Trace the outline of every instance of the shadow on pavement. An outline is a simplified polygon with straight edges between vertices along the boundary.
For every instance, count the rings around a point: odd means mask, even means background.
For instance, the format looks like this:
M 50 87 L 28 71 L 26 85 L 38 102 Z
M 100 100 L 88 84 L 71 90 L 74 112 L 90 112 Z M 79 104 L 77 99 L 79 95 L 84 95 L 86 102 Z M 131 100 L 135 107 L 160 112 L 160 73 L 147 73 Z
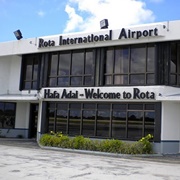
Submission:
M 0 138 L 0 145 L 4 145 L 17 147 L 32 148 L 40 148 L 36 140 L 37 139 L 25 139 L 9 138 Z

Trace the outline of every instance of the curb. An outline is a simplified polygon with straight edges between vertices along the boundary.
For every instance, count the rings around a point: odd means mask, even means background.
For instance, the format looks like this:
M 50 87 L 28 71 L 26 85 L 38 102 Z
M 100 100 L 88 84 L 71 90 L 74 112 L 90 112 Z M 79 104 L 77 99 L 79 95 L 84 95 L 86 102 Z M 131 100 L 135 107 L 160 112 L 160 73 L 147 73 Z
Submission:
M 41 149 L 49 150 L 62 151 L 62 152 L 77 153 L 83 154 L 96 155 L 100 156 L 115 157 L 128 158 L 135 157 L 148 158 L 159 157 L 163 157 L 163 155 L 159 154 L 134 154 L 136 155 L 130 154 L 118 154 L 105 152 L 97 151 L 83 150 L 73 149 L 63 148 L 55 147 L 47 146 L 43 146 L 38 143 L 38 144 Z
M 180 164 L 180 154 L 172 154 L 168 155 L 160 154 L 134 154 L 136 155 L 130 154 L 118 154 L 105 152 L 95 151 L 84 150 L 72 149 L 61 148 L 57 147 L 43 146 L 38 143 L 38 146 L 42 149 L 47 150 L 58 151 L 62 152 L 73 153 L 89 155 L 100 156 L 116 158 L 121 158 L 133 160 L 150 161 L 152 162 L 163 163 Z M 178 159 L 177 157 L 178 155 Z
M 134 160 L 151 161 L 166 163 L 180 164 L 180 153 L 174 154 L 121 154 L 105 152 L 97 151 L 84 150 L 74 149 L 63 148 L 57 147 L 45 146 L 39 145 L 41 144 L 37 141 L 33 139 L 23 139 L 5 138 L 0 138 L 0 142 L 7 141 L 8 143 L 12 141 L 13 142 L 17 142 L 18 144 L 21 142 L 25 142 L 25 145 L 23 146 L 31 148 L 30 142 L 36 142 L 37 147 L 38 147 L 45 150 L 49 150 L 62 152 L 73 153 L 90 155 L 99 156 L 109 157 L 116 158 L 122 158 Z M 4 144 L 5 143 L 1 144 L 4 145 Z

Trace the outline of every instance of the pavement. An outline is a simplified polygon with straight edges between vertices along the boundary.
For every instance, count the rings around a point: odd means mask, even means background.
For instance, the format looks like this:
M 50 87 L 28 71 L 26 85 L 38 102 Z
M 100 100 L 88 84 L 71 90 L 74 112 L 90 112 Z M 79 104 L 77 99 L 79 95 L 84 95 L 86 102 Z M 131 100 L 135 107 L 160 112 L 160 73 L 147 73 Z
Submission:
M 153 161 L 167 163 L 173 163 L 180 164 L 180 153 L 176 154 L 152 154 L 136 155 L 120 154 L 106 153 L 102 152 L 98 152 L 83 150 L 79 150 L 65 149 L 54 147 L 44 147 L 38 144 L 36 140 L 34 139 L 26 139 L 8 138 L 0 138 L 0 145 L 4 145 L 18 147 L 26 148 L 37 149 L 41 148 L 41 149 L 58 151 L 65 152 L 83 154 L 88 154 L 96 156 L 98 155 L 99 156 L 116 157 L 129 159 L 133 159 L 149 161 Z
M 0 138 L 0 145 L 14 146 L 17 147 L 30 148 L 34 148 L 32 149 L 36 148 L 40 148 L 36 140 L 34 139 L 26 139 L 10 138 Z
M 180 180 L 180 154 L 172 155 L 124 155 L 118 154 L 106 153 L 87 151 L 63 149 L 51 147 L 43 147 L 39 146 L 35 140 L 29 139 L 10 139 L 6 138 L 2 139 L 0 137 L 0 180 L 10 180 L 14 179 L 23 180 L 33 180 L 31 179 L 40 180 L 97 180 L 144 180 Z

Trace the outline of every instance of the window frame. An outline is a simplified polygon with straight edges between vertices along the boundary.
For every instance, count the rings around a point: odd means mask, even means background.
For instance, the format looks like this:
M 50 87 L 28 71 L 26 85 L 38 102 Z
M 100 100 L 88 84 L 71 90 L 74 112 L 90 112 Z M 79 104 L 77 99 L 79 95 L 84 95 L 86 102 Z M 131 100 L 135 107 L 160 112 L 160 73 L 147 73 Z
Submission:
M 41 55 L 39 54 L 27 54 L 29 55 L 24 55 L 22 56 L 21 69 L 20 85 L 19 87 L 20 91 L 25 90 L 39 90 L 40 86 L 40 79 L 41 63 Z M 32 60 L 32 69 L 31 74 L 28 75 L 30 75 L 30 79 L 26 79 L 27 72 L 27 68 L 28 64 L 27 65 L 28 60 Z M 30 87 L 26 87 L 26 83 L 28 82 L 30 83 Z M 36 74 L 37 72 L 36 78 L 34 78 L 34 72 L 37 71 Z M 36 84 L 34 88 L 33 83 L 37 83 Z M 34 67 L 37 65 L 37 68 Z M 34 62 L 37 61 L 37 63 Z
M 169 62 L 169 85 L 176 86 L 180 86 L 180 60 L 179 62 L 180 58 L 180 51 L 179 53 L 180 47 L 180 43 L 179 41 L 175 42 L 177 41 L 173 42 L 171 42 L 170 45 L 170 53 L 169 57 L 170 55 Z M 174 54 L 176 61 L 176 68 L 174 72 L 172 72 L 172 58 Z M 172 48 L 173 50 L 172 46 L 175 45 L 175 54 L 172 53 Z M 171 77 L 174 76 L 175 78 L 175 82 L 172 82 L 172 81 Z
M 94 86 L 95 82 L 95 50 L 93 49 L 79 49 L 81 50 L 62 51 L 62 52 L 60 51 L 52 53 L 51 53 L 50 57 L 48 75 L 48 87 L 67 87 L 72 86 L 70 87 L 89 86 Z M 61 57 L 60 59 L 61 54 L 66 54 L 70 56 L 70 59 L 67 60 L 70 62 L 69 65 L 68 74 L 62 75 L 59 73 L 60 71 Z M 73 66 L 74 62 L 76 62 L 73 58 L 76 53 L 83 53 L 82 59 L 83 63 L 82 69 L 80 69 L 82 73 L 78 74 L 73 74 L 74 71 L 73 70 L 77 67 L 81 67 L 77 65 L 79 64 L 75 64 L 75 67 Z M 52 57 L 53 54 L 57 54 L 57 62 L 56 75 L 52 75 L 51 73 L 51 69 Z M 88 52 L 91 52 L 92 54 L 92 66 L 91 64 L 92 73 L 86 74 L 86 69 L 89 64 L 87 61 L 88 57 L 87 56 Z M 60 84 L 57 80 L 61 78 L 66 78 L 65 84 Z M 86 83 L 86 79 L 87 79 L 90 78 L 91 82 L 90 84 Z M 51 85 L 51 83 L 53 79 L 54 79 L 54 84 L 52 83 Z M 77 79 L 81 79 L 77 81 L 74 80 Z M 73 82 L 78 82 L 77 84 Z
M 104 73 L 103 75 L 104 81 L 103 85 L 106 86 L 129 86 L 134 85 L 138 86 L 145 85 L 156 85 L 156 48 L 155 43 L 150 43 L 148 44 L 141 44 L 127 45 L 117 46 L 106 48 L 105 53 L 107 53 L 108 49 L 112 49 L 113 53 L 112 66 L 111 65 L 112 71 L 111 69 L 112 73 L 106 73 L 106 68 L 107 54 L 105 55 L 104 62 Z M 133 72 L 131 71 L 132 61 L 132 49 L 135 48 L 144 48 L 145 52 L 144 58 L 145 58 L 144 66 L 142 72 Z M 116 58 L 115 53 L 118 48 L 120 49 L 118 50 L 123 50 L 127 49 L 128 51 L 127 59 L 128 63 L 128 71 L 124 73 L 116 73 L 115 70 L 115 62 Z M 153 59 L 154 59 L 153 62 L 153 71 L 148 71 L 148 66 L 147 68 L 148 62 L 149 53 L 150 49 L 148 49 L 153 47 L 154 48 Z M 116 84 L 114 79 L 118 77 L 124 81 Z M 153 75 L 154 76 L 153 81 L 155 82 L 148 82 L 148 76 L 152 76 Z M 132 84 L 131 79 L 133 76 L 136 80 L 137 81 L 133 83 Z M 106 83 L 106 77 L 108 77 L 110 82 L 111 83 Z M 140 83 L 140 79 L 137 77 L 140 76 L 143 81 L 143 83 Z M 120 59 L 119 59 L 120 61 L 122 60 Z M 123 59 L 124 55 L 122 58 Z
M 0 129 L 14 129 L 15 127 L 16 111 L 16 103 L 10 102 L 1 102 L 0 100 L 0 104 L 4 105 L 3 106 L 3 110 L 4 112 L 0 113 L 0 118 L 1 124 Z M 8 104 L 10 104 L 14 106 L 13 111 L 13 115 L 7 115 L 7 112 L 5 112 L 8 108 L 7 107 Z M 11 127 L 10 125 L 6 127 L 4 127 L 4 125 L 3 124 L 5 123 L 11 124 Z M 2 116 L 4 117 L 2 120 L 1 117 Z M 1 111 L 1 107 L 0 109 Z M 5 118 L 5 120 L 3 119 Z M 2 125 L 2 121 L 3 123 Z
M 82 135 L 86 137 L 99 138 L 113 138 L 125 140 L 138 140 L 144 136 L 152 132 L 154 137 L 153 141 L 158 142 L 160 141 L 161 127 L 161 113 L 160 111 L 161 107 L 161 103 L 152 103 L 148 102 L 140 103 L 136 102 L 128 103 L 123 102 L 121 103 L 94 103 L 93 102 L 94 107 L 85 108 L 85 105 L 90 105 L 93 103 L 88 102 L 87 103 L 83 102 L 79 102 L 75 103 L 71 102 L 47 102 L 47 122 L 49 122 L 48 117 L 48 113 L 50 110 L 55 109 L 54 112 L 56 112 L 59 106 L 59 110 L 62 104 L 66 105 L 66 115 L 67 113 L 66 120 L 66 125 L 63 125 L 65 129 L 59 129 L 64 133 L 62 134 L 67 134 L 71 136 L 76 135 Z M 130 130 L 128 127 L 129 126 L 128 113 L 132 112 L 136 112 L 141 114 L 142 116 L 140 132 L 141 136 L 129 136 L 128 134 Z M 70 123 L 69 125 L 71 111 L 78 110 L 80 117 L 77 118 L 79 133 L 73 133 L 72 126 L 70 130 Z M 125 113 L 125 118 L 123 122 L 124 131 L 123 129 L 124 136 L 119 131 L 120 125 L 119 127 L 114 126 L 113 127 L 114 123 L 118 124 L 118 120 L 113 120 L 113 112 L 121 112 Z M 84 131 L 83 126 L 84 121 L 83 112 L 88 110 L 93 113 L 96 117 L 90 116 L 92 118 L 90 124 L 91 131 L 89 131 L 90 133 Z M 62 122 L 57 120 L 58 115 L 54 114 L 53 123 L 53 127 L 52 125 L 50 130 L 48 125 L 47 132 L 53 131 L 58 132 L 60 131 L 56 127 L 56 122 Z M 98 112 L 108 112 L 108 119 L 101 118 L 100 120 L 98 117 Z M 105 120 L 106 124 L 102 130 L 102 133 L 98 127 L 98 123 L 102 123 L 100 122 Z M 155 119 L 146 121 L 146 113 L 150 112 Z M 123 105 L 125 108 L 118 109 L 113 107 L 116 105 Z M 108 105 L 110 107 L 107 109 L 103 109 L 104 105 Z M 113 135 L 115 132 L 112 128 L 116 127 L 116 133 L 120 134 Z M 134 123 L 130 125 L 136 126 L 138 124 Z M 102 108 L 98 108 L 99 106 L 103 105 Z M 74 107 L 70 106 L 74 103 Z M 131 109 L 129 105 L 133 105 Z M 142 108 L 138 108 L 140 104 Z M 150 105 L 148 109 L 147 105 Z M 94 129 L 91 128 L 94 127 Z

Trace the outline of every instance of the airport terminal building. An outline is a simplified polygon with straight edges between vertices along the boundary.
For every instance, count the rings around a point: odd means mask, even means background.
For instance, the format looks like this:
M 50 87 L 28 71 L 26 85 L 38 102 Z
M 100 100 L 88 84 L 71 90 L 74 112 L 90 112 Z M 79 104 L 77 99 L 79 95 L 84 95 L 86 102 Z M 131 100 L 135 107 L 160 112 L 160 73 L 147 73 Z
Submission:
M 86 137 L 102 139 L 111 138 L 129 141 L 136 141 L 150 133 L 154 136 L 153 143 L 155 152 L 160 153 L 180 153 L 180 32 L 180 21 L 169 21 L 159 23 L 142 25 L 129 27 L 122 27 L 116 30 L 106 29 L 102 29 L 97 32 L 62 34 L 57 35 L 16 40 L 11 42 L 6 42 L 0 43 L 0 136 L 7 137 L 39 138 L 43 134 L 52 131 L 57 132 L 61 132 L 70 136 L 82 135 Z

